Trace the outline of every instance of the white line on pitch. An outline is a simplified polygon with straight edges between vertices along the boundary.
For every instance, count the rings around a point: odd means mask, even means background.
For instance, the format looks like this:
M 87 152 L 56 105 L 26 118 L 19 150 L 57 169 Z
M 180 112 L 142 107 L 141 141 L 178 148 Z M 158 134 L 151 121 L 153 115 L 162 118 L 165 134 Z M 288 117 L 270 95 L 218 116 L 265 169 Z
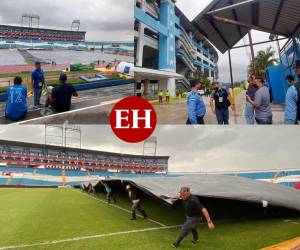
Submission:
M 72 191 L 80 194 L 85 195 L 89 197 L 97 200 L 103 203 L 107 204 L 107 202 L 100 199 L 101 198 L 96 198 L 95 196 L 89 195 L 85 193 L 79 192 L 72 189 L 71 189 Z M 108 204 L 113 207 L 114 207 L 131 214 L 131 211 L 121 207 L 114 204 Z M 147 218 L 147 220 L 159 225 L 163 227 L 166 227 L 166 225 L 164 224 L 149 218 Z M 142 218 L 144 216 L 142 216 L 138 214 L 136 215 Z
M 85 240 L 90 239 L 107 237 L 112 236 L 129 234 L 133 233 L 146 232 L 151 231 L 164 230 L 176 228 L 180 227 L 182 225 L 173 225 L 175 226 L 156 227 L 152 228 L 140 229 L 136 230 L 124 231 L 119 232 L 102 234 L 86 236 L 71 238 L 66 239 L 49 241 L 37 243 L 29 244 L 23 244 L 11 246 L 4 246 L 0 247 L 0 250 L 12 249 L 23 248 L 38 246 L 49 245 L 51 245 L 63 243 L 75 241 Z

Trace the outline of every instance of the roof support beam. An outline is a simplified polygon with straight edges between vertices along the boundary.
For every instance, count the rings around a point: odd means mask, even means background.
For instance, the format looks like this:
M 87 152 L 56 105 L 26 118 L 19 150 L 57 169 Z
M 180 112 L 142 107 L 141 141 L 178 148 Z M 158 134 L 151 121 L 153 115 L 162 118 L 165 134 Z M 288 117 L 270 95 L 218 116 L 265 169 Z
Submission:
M 249 4 L 252 4 L 259 1 L 260 0 L 246 0 L 246 1 L 235 4 L 230 5 L 222 8 L 217 9 L 207 12 L 207 14 L 213 14 L 227 10 L 234 9 L 241 7 L 243 7 Z
M 291 34 L 290 38 L 291 37 L 293 37 L 296 33 L 299 28 L 300 30 L 300 21 L 297 26 L 295 28 Z
M 271 40 L 259 42 L 255 43 L 252 44 L 254 45 L 259 45 L 263 44 L 270 43 L 277 41 L 280 41 L 288 39 L 289 38 L 281 38 L 277 39 L 270 41 Z M 231 49 L 237 49 L 252 46 L 249 44 L 245 44 L 247 45 L 236 46 Z
M 237 13 L 235 9 L 232 9 L 233 17 L 234 15 L 234 20 L 239 21 L 238 18 Z M 239 26 L 237 26 L 238 31 L 241 38 L 243 35 L 242 34 L 241 27 Z M 229 0 L 229 4 L 232 5 L 234 5 L 233 0 Z
M 285 1 L 283 0 L 281 0 L 281 1 L 278 7 L 276 15 L 274 21 L 272 28 L 272 30 L 275 30 L 279 19 L 279 17 L 281 13 L 281 11 L 283 7 Z
M 271 29 L 259 26 L 253 25 L 246 23 L 241 22 L 226 18 L 213 15 L 212 18 L 216 21 L 228 24 L 235 25 L 246 28 L 251 29 L 257 30 L 260 31 L 269 33 L 274 34 L 274 31 Z M 289 35 L 280 32 L 276 32 L 276 34 L 282 36 L 286 37 Z
M 253 3 L 252 6 L 252 24 L 256 26 L 259 24 L 259 2 L 255 2 L 257 3 Z
M 226 45 L 228 48 L 229 50 L 231 46 L 229 44 L 225 38 L 222 33 L 216 25 L 215 26 L 214 19 L 209 16 L 208 15 L 208 20 L 209 22 L 212 26 L 223 41 Z

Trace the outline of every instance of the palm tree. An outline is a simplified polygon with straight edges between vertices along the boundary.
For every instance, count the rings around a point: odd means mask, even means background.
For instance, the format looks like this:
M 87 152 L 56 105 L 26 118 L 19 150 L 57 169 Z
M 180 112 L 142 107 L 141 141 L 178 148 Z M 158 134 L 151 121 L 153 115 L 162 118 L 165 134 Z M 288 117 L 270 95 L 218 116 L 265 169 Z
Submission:
M 276 65 L 278 62 L 278 60 L 274 58 L 275 54 L 275 52 L 272 47 L 270 47 L 265 50 L 260 50 L 255 58 L 256 70 L 257 72 L 255 73 L 262 77 L 265 77 L 266 75 L 265 71 L 268 67 Z M 254 74 L 252 65 L 251 63 L 248 67 L 248 71 L 249 75 L 253 75 Z

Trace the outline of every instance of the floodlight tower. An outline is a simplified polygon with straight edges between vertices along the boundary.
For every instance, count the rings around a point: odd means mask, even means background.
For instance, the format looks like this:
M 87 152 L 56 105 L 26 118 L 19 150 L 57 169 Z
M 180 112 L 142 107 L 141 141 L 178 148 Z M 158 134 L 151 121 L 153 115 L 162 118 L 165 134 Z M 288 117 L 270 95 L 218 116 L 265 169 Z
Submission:
M 67 147 L 71 147 L 81 149 L 81 142 L 82 132 L 80 126 L 76 125 L 69 125 L 68 122 L 65 122 L 63 126 L 64 134 L 64 146 Z
M 27 25 L 29 28 L 31 25 L 31 15 L 29 14 L 24 13 L 23 15 L 22 13 L 22 24 L 23 26 Z
M 79 31 L 80 29 L 80 20 L 79 19 L 75 19 L 75 21 L 74 19 L 71 25 L 71 31 Z
M 31 15 L 31 27 L 39 28 L 40 20 L 40 19 L 39 15 Z
M 45 124 L 45 147 L 48 145 L 63 146 L 64 142 L 63 137 L 63 127 L 60 125 L 49 125 Z
M 80 126 L 74 125 L 69 125 L 67 121 L 62 125 L 45 125 L 45 146 L 48 145 L 53 145 L 65 147 L 72 147 L 81 149 L 82 144 L 81 143 L 81 134 L 82 134 Z
M 156 156 L 157 152 L 157 137 L 151 137 L 145 141 L 143 145 L 143 155 L 146 156 Z
M 35 27 L 39 28 L 40 18 L 38 15 L 33 15 L 25 13 L 23 14 L 22 15 L 22 25 L 25 25 L 25 22 L 28 27 Z

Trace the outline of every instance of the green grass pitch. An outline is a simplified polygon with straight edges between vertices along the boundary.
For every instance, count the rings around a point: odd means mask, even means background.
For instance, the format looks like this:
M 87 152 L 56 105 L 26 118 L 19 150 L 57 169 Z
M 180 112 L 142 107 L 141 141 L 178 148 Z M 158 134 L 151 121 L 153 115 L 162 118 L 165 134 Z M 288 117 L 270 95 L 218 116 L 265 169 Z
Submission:
M 143 206 L 148 213 L 150 218 L 156 222 L 139 218 L 136 222 L 129 220 L 130 216 L 128 212 L 130 208 L 130 203 L 126 196 L 117 196 L 118 202 L 116 207 L 105 204 L 105 195 L 101 194 L 97 197 L 86 195 L 77 190 L 69 189 L 35 189 L 17 188 L 13 189 L 3 188 L 0 191 L 0 249 L 66 249 L 79 250 L 90 249 L 113 250 L 121 249 L 125 250 L 129 249 L 142 250 L 162 250 L 171 249 L 171 243 L 176 239 L 180 227 L 167 227 L 181 224 L 184 220 L 183 210 L 178 209 L 174 210 L 164 205 L 147 200 L 143 201 Z M 294 219 L 288 222 L 281 219 L 246 221 L 240 220 L 217 222 L 215 231 L 209 232 L 205 224 L 200 226 L 200 242 L 195 247 L 191 243 L 191 236 L 187 237 L 179 249 L 195 249 L 250 250 L 257 249 L 299 236 L 300 228 L 300 219 Z

